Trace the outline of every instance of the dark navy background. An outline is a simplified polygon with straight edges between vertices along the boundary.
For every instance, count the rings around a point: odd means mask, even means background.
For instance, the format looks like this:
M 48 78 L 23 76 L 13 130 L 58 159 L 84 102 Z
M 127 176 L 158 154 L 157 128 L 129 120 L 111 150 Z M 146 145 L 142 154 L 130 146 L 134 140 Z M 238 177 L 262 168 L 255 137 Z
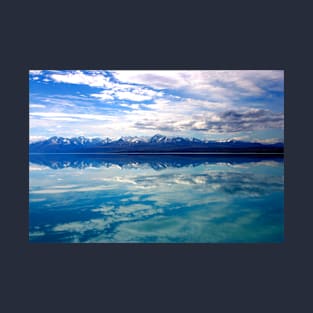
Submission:
M 197 3 L 161 4 L 147 2 L 141 5 L 133 2 L 95 3 L 20 2 L 4 1 L 1 12 L 2 51 L 2 145 L 3 183 L 1 278 L 2 292 L 1 311 L 64 312 L 74 311 L 79 312 L 106 310 L 118 312 L 133 311 L 143 312 L 178 311 L 252 312 L 304 311 L 312 309 L 310 285 L 312 281 L 312 244 L 311 175 L 312 148 L 310 144 L 312 109 L 310 105 L 311 93 L 312 46 L 310 41 L 312 24 L 310 7 L 307 2 L 291 3 L 284 1 L 254 3 L 250 1 Z M 104 245 L 30 244 L 28 239 L 28 69 L 49 69 L 144 68 L 253 69 L 285 69 L 285 240 L 284 244 L 188 245 L 173 246 L 125 245 Z

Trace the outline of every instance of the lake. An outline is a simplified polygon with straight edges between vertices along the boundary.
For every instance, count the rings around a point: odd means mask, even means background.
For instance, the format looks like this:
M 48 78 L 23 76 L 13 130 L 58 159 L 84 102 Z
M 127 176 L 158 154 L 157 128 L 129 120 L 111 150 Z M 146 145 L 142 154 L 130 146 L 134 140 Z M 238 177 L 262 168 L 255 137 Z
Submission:
M 33 154 L 29 156 L 29 238 L 30 242 L 71 243 L 278 243 L 284 241 L 284 156 L 274 155 L 208 155 L 204 154 L 180 155 L 108 155 Z

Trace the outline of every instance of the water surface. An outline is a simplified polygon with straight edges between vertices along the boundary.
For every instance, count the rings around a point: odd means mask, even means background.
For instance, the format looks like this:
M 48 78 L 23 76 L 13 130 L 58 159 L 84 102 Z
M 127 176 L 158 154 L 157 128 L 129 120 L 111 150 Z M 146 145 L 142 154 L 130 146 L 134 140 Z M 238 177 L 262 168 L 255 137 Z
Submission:
M 284 229 L 283 198 L 284 191 L 283 178 L 283 160 L 282 156 L 248 155 L 234 156 L 230 155 L 39 155 L 30 155 L 29 172 L 29 238 L 31 242 L 98 243 L 233 243 L 282 242 Z

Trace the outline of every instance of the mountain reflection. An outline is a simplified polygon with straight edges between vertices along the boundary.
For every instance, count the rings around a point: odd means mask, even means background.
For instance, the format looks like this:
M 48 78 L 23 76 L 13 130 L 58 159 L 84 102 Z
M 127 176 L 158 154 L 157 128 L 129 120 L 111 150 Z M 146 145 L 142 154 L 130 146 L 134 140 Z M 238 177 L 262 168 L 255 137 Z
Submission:
M 97 167 L 95 168 L 117 166 L 121 168 L 136 168 L 144 166 L 150 167 L 156 170 L 160 170 L 170 168 L 194 167 L 205 164 L 218 164 L 218 163 L 234 165 L 239 165 L 245 163 L 256 163 L 267 161 L 278 163 L 283 163 L 283 156 L 279 155 L 228 155 L 208 154 L 204 155 L 198 154 L 163 155 L 159 154 L 153 155 L 137 155 L 121 154 L 117 155 L 109 154 L 100 154 L 98 155 L 92 154 L 29 154 L 29 162 L 54 169 L 75 168 L 82 169 L 92 167 Z

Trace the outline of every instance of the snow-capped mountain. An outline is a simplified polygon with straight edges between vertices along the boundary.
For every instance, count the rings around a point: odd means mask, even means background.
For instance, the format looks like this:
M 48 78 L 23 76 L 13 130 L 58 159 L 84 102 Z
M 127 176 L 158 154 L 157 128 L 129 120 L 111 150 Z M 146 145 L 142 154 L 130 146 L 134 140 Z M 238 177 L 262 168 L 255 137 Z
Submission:
M 48 139 L 30 143 L 29 148 L 30 153 L 73 153 L 77 152 L 84 153 L 133 153 L 184 152 L 270 152 L 279 153 L 283 152 L 283 143 L 269 144 L 264 144 L 256 142 L 248 142 L 232 140 L 222 141 L 211 141 L 194 138 L 172 137 L 157 134 L 151 137 L 125 136 L 114 140 L 107 137 L 103 139 L 99 138 L 87 138 L 83 136 L 68 138 L 54 136 Z
M 119 142 L 132 143 L 136 144 L 141 143 L 148 142 L 149 140 L 149 138 L 148 137 L 128 136 L 123 136 L 119 139 L 118 140 Z

